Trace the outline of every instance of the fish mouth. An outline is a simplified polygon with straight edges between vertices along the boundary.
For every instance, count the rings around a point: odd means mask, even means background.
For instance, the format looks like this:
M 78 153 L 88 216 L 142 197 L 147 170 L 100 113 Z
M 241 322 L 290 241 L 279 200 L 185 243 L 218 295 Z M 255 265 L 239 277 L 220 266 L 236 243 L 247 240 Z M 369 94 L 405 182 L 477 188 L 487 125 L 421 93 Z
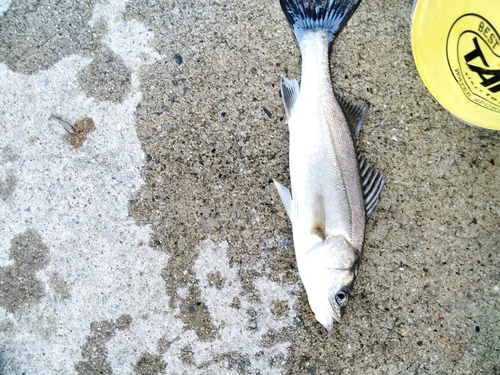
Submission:
M 329 304 L 330 302 L 332 316 L 334 320 L 338 323 L 342 323 L 343 309 L 342 307 L 337 307 L 329 298 Z
M 327 302 L 323 299 L 322 307 L 318 306 L 317 311 L 313 310 L 316 320 L 323 325 L 328 332 L 332 332 L 334 327 L 335 323 L 342 323 L 342 319 L 344 312 L 345 308 L 331 301 L 330 298 L 327 298 L 328 304 L 325 303 Z
M 342 316 L 338 314 L 334 311 L 333 316 L 333 317 L 337 323 L 342 323 Z

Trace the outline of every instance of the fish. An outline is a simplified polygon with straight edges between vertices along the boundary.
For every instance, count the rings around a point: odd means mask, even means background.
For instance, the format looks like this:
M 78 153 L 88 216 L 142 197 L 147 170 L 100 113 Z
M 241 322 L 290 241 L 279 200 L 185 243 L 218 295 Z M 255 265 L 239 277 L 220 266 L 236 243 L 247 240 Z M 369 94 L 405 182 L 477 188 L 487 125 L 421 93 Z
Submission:
M 291 191 L 274 179 L 275 185 L 292 225 L 293 240 L 298 271 L 307 294 L 309 304 L 316 318 L 328 331 L 332 331 L 335 322 L 341 323 L 348 301 L 352 298 L 354 282 L 358 271 L 362 255 L 366 223 L 380 199 L 380 193 L 386 181 L 381 170 L 372 165 L 360 152 L 357 138 L 369 105 L 349 103 L 342 94 L 334 92 L 329 69 L 329 46 L 357 8 L 361 0 L 280 0 L 281 7 L 296 37 L 302 57 L 301 84 L 281 76 L 281 94 L 289 130 L 289 163 Z

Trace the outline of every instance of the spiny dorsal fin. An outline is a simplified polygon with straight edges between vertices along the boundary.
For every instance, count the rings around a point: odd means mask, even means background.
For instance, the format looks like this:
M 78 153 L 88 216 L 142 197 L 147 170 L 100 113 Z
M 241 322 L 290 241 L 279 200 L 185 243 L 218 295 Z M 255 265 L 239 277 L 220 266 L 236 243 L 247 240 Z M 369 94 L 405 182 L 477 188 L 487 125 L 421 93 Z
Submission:
M 357 139 L 357 135 L 359 134 L 363 121 L 367 113 L 368 109 L 368 103 L 360 104 L 355 104 L 347 101 L 342 93 L 338 91 L 335 91 L 335 96 L 343 112 L 352 134 L 356 144 Z
M 282 75 L 281 76 L 281 95 L 287 118 L 288 120 L 291 116 L 291 113 L 296 100 L 300 91 L 298 83 L 295 79 L 293 80 L 289 80 Z
M 368 219 L 379 201 L 380 192 L 386 181 L 381 171 L 370 163 L 362 154 L 359 149 L 357 137 L 360 131 L 363 119 L 365 118 L 368 108 L 367 104 L 361 105 L 347 102 L 342 93 L 336 91 L 335 95 L 338 102 L 341 107 L 351 132 L 355 148 L 357 153 L 361 182 L 365 205 L 365 214 Z

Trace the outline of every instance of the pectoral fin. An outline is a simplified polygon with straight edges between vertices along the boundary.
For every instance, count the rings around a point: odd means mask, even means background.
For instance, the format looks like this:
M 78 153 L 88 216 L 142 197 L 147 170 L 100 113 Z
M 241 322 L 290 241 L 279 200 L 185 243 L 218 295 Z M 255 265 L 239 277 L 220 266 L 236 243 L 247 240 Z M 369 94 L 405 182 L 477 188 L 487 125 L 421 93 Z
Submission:
M 326 217 L 324 196 L 322 192 L 318 192 L 314 195 L 314 199 L 311 203 L 312 213 L 311 233 L 319 237 L 321 241 L 325 241 L 326 237 Z
M 286 212 L 293 224 L 292 213 L 292 199 L 290 191 L 284 186 L 275 180 L 273 180 L 276 188 L 285 208 Z

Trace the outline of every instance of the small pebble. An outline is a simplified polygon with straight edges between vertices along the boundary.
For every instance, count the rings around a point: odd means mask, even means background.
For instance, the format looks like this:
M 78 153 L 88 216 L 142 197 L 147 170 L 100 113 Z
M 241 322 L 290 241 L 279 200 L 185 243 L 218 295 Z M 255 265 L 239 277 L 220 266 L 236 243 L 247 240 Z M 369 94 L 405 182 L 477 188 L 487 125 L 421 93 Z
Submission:
M 175 62 L 179 65 L 181 65 L 183 63 L 183 59 L 181 55 L 177 54 L 175 54 L 174 57 Z

